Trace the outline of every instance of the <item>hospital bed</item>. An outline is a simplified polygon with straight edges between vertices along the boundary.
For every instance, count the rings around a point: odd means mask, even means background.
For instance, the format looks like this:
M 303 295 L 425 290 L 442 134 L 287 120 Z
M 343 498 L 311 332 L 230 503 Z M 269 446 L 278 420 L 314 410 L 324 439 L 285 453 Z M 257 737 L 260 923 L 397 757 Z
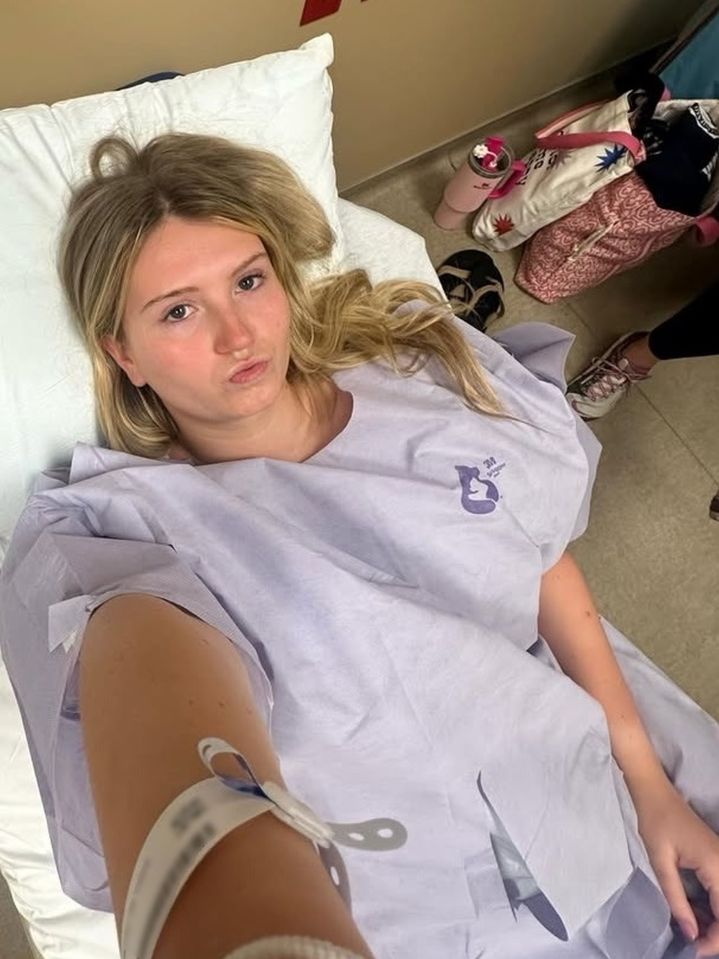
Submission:
M 299 49 L 131 88 L 55 104 L 0 111 L 0 349 L 0 449 L 0 563 L 14 524 L 39 472 L 68 464 L 75 442 L 98 443 L 89 360 L 69 317 L 55 270 L 58 237 L 70 186 L 86 175 L 89 149 L 100 138 L 114 131 L 141 143 L 169 130 L 219 135 L 277 153 L 291 165 L 322 205 L 337 239 L 332 254 L 315 268 L 318 274 L 364 267 L 373 282 L 391 278 L 414 278 L 440 286 L 420 236 L 382 216 L 338 198 L 332 154 L 332 88 L 327 70 L 333 58 L 332 40 L 327 34 L 307 42 Z M 0 864 L 38 959 L 120 959 L 113 915 L 84 908 L 63 893 L 55 866 L 48 829 L 19 710 L 5 667 L 0 663 Z M 715 813 L 716 775 L 706 756 L 716 756 L 719 737 L 716 725 L 615 629 L 606 624 L 609 637 L 642 712 L 652 718 L 657 749 L 680 788 L 685 780 L 701 814 Z M 691 732 L 691 751 L 683 748 L 680 731 Z

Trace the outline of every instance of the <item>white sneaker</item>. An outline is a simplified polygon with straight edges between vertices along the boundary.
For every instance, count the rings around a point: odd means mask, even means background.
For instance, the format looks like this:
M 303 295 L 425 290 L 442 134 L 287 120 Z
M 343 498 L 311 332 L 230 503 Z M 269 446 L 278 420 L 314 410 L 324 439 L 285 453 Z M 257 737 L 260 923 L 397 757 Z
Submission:
M 614 342 L 602 356 L 594 360 L 591 365 L 569 383 L 567 389 L 567 400 L 582 418 L 590 420 L 599 418 L 609 413 L 627 393 L 633 383 L 649 378 L 650 372 L 637 369 L 622 355 L 623 351 L 630 343 L 647 335 L 646 332 L 637 332 L 624 335 Z

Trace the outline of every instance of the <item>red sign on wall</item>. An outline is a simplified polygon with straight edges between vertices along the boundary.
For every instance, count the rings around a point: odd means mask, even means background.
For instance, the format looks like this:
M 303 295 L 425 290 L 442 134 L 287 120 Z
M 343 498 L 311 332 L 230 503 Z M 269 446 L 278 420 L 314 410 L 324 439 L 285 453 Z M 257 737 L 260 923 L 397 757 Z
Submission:
M 304 25 L 335 13 L 340 9 L 342 0 L 305 0 L 300 25 Z

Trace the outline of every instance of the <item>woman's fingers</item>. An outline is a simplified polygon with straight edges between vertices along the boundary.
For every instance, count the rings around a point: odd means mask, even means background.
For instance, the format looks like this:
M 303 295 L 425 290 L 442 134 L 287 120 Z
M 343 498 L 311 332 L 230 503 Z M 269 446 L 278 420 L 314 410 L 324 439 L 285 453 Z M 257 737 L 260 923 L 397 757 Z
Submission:
M 708 888 L 710 903 L 712 912 L 717 924 L 719 924 L 719 879 L 715 885 Z M 719 949 L 717 949 L 717 953 L 719 954 Z
M 697 957 L 711 957 L 719 955 L 719 858 L 714 858 L 710 863 L 696 870 L 697 877 L 705 888 L 708 902 L 701 911 L 706 915 L 699 914 L 701 938 L 697 941 Z
M 670 851 L 654 858 L 653 865 L 657 878 L 670 907 L 672 913 L 687 939 L 693 942 L 697 939 L 699 932 L 698 925 L 693 911 L 690 905 L 680 877 L 677 861 Z
M 705 959 L 719 955 L 719 921 L 715 920 L 700 939 L 696 943 L 696 956 Z
M 705 866 L 696 870 L 697 876 L 699 880 L 705 888 L 713 916 L 719 923 L 719 856 L 718 854 L 708 868 Z

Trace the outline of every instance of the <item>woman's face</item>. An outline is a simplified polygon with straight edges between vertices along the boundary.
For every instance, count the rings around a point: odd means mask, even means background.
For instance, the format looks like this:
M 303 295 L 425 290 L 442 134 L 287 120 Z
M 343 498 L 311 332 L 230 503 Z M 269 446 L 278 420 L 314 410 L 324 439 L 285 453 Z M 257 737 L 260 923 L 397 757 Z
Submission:
M 208 221 L 191 221 L 169 216 L 148 236 L 131 271 L 123 321 L 124 343 L 108 336 L 103 344 L 136 386 L 149 384 L 162 400 L 182 431 L 210 425 L 221 428 L 271 408 L 285 388 L 289 357 L 289 303 L 259 237 L 237 228 Z

